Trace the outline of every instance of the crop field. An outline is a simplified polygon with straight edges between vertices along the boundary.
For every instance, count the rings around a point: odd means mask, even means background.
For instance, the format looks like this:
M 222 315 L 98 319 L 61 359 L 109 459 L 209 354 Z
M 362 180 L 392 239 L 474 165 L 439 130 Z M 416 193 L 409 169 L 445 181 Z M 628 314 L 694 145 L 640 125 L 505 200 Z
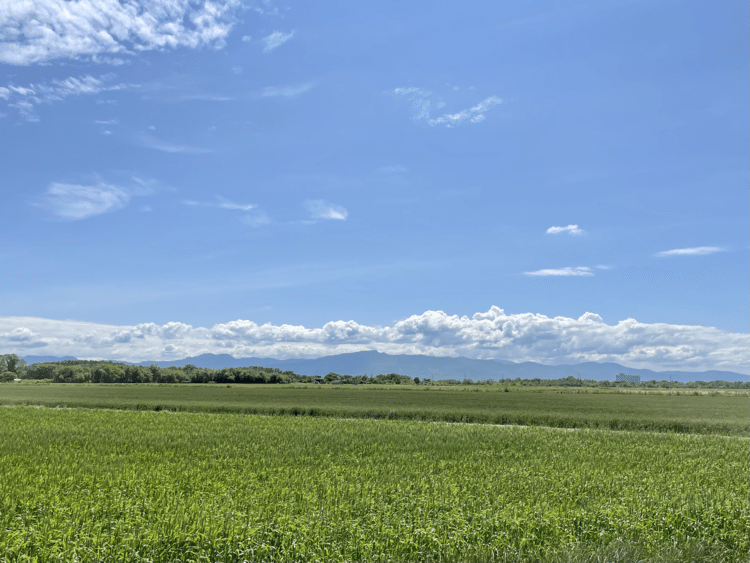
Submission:
M 0 385 L 0 405 L 33 405 L 120 409 L 315 416 L 528 425 L 570 428 L 596 428 L 748 436 L 750 427 L 748 401 L 750 391 L 708 391 L 609 390 L 564 388 L 537 388 L 490 386 L 464 387 L 393 386 L 269 385 L 229 385 L 189 384 L 169 385 L 147 384 L 66 384 L 23 383 Z
M 405 421 L 200 413 L 18 407 L 0 408 L 0 561 L 162 561 L 747 561 L 749 548 L 748 441 L 747 437 L 583 429 L 579 430 Z

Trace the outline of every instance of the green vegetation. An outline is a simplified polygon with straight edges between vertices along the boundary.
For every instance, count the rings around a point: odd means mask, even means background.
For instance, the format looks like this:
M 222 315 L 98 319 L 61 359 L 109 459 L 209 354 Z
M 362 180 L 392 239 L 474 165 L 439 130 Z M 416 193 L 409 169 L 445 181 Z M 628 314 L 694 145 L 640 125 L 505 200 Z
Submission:
M 748 391 L 660 391 L 563 388 L 536 388 L 492 386 L 428 387 L 421 386 L 233 385 L 161 385 L 8 383 L 0 387 L 0 405 L 34 405 L 143 410 L 153 410 L 391 419 L 551 426 L 573 428 L 596 428 L 748 436 Z
M 0 562 L 93 561 L 163 561 L 220 562 L 269 561 L 747 561 L 750 523 L 747 390 L 617 388 L 506 383 L 441 386 L 405 383 L 376 385 L 106 384 L 83 383 L 75 385 L 28 379 L 0 385 L 0 538 Z M 489 423 L 531 427 L 444 423 L 440 422 Z M 15 362 L 14 376 L 25 366 Z
M 26 363 L 24 359 L 20 359 L 16 354 L 5 354 L 0 356 L 0 382 L 11 381 L 17 378 L 21 378 L 25 375 Z
M 292 371 L 257 366 L 216 369 L 201 368 L 191 365 L 176 367 L 161 368 L 155 364 L 148 367 L 132 365 L 109 361 L 75 360 L 34 364 L 28 367 L 14 355 L 0 356 L 0 382 L 3 374 L 3 358 L 8 358 L 9 365 L 18 366 L 6 380 L 16 377 L 62 383 L 166 383 L 275 384 L 306 383 L 351 384 L 426 384 L 434 386 L 475 385 L 492 385 L 494 380 L 475 381 L 469 378 L 461 380 L 447 379 L 436 381 L 392 373 L 373 376 L 340 374 L 332 372 L 323 377 L 296 374 Z M 497 382 L 503 385 L 585 387 L 632 387 L 633 383 L 625 383 L 568 377 L 556 379 L 501 379 Z M 689 383 L 653 380 L 641 382 L 638 387 L 649 388 L 705 388 L 750 389 L 750 382 L 698 381 Z
M 213 414 L 19 408 L 0 408 L 3 436 L 0 447 L 0 561 L 216 561 L 746 561 L 750 547 L 747 438 L 585 430 L 569 432 L 554 429 L 299 417 L 266 417 Z

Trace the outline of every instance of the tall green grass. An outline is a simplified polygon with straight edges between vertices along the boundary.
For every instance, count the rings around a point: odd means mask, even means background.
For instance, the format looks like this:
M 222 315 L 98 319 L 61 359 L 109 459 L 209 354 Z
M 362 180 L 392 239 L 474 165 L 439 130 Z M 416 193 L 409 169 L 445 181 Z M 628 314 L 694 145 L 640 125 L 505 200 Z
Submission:
M 748 439 L 739 437 L 518 428 L 373 420 L 89 410 L 65 410 L 21 407 L 0 409 L 0 561 L 509 561 L 748 561 L 750 512 L 748 504 Z
M 583 392 L 573 389 L 538 388 L 534 389 L 512 388 L 506 393 L 502 387 L 472 388 L 441 388 L 410 386 L 334 386 L 312 385 L 288 386 L 271 385 L 235 386 L 200 384 L 161 385 L 147 384 L 0 384 L 0 404 L 19 404 L 126 409 L 340 417 L 530 425 L 576 428 L 594 428 L 748 436 L 750 425 L 748 417 L 748 392 L 715 392 L 709 395 L 700 392 L 664 394 L 658 391 L 645 393 L 625 392 Z

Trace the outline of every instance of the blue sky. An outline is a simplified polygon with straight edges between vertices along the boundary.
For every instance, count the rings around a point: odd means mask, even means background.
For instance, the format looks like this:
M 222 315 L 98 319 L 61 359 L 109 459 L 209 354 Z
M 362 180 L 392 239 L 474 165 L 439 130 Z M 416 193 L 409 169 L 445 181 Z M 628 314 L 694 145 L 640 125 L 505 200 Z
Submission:
M 7 267 L 0 286 L 0 348 L 5 351 L 130 359 L 161 359 L 208 351 L 290 357 L 360 349 L 560 362 L 614 360 L 657 369 L 750 369 L 748 358 L 748 9 L 747 2 L 679 3 L 670 1 L 405 3 L 189 1 L 39 0 L 0 8 L 0 134 L 2 150 L 0 258 Z M 240 339 L 216 336 L 234 320 L 256 327 Z M 493 315 L 495 337 L 477 337 L 484 315 Z

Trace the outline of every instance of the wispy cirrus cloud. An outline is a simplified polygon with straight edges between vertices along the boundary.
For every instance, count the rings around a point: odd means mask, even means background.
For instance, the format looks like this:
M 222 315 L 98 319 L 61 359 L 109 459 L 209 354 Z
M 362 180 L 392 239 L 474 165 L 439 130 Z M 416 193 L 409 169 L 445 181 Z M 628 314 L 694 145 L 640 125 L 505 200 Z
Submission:
M 676 249 L 660 252 L 655 255 L 663 257 L 666 256 L 674 256 L 697 255 L 706 255 L 726 251 L 726 249 L 719 247 L 704 246 L 698 247 Z
M 216 196 L 216 202 L 205 202 L 190 200 L 186 200 L 182 202 L 184 205 L 200 207 L 208 207 L 227 210 L 242 211 L 241 221 L 252 227 L 257 228 L 273 223 L 271 219 L 265 212 L 257 210 L 257 205 L 253 204 L 245 204 L 233 202 L 221 196 Z
M 177 359 L 207 353 L 227 353 L 237 357 L 270 357 L 282 359 L 324 356 L 362 350 L 374 350 L 391 354 L 414 354 L 460 356 L 478 359 L 498 358 L 518 362 L 531 361 L 549 364 L 566 364 L 582 362 L 616 362 L 639 368 L 692 370 L 724 369 L 750 373 L 747 351 L 750 338 L 748 334 L 733 333 L 711 327 L 642 323 L 630 318 L 609 326 L 598 314 L 587 312 L 578 318 L 553 317 L 532 313 L 509 314 L 493 305 L 489 310 L 468 316 L 448 315 L 444 312 L 431 310 L 385 326 L 362 325 L 354 321 L 333 320 L 316 329 L 295 325 L 257 324 L 250 320 L 238 320 L 201 328 L 175 321 L 164 324 L 110 325 L 26 317 L 0 317 L 0 349 L 24 355 L 26 350 L 44 346 L 47 354 L 132 361 Z
M 69 220 L 78 220 L 105 213 L 124 207 L 130 199 L 130 195 L 125 191 L 115 186 L 106 184 L 99 184 L 90 186 L 70 184 L 52 183 L 41 197 L 39 204 L 53 214 L 62 219 Z
M 140 146 L 172 154 L 186 153 L 189 154 L 204 154 L 213 152 L 212 149 L 201 147 L 168 142 L 157 138 L 152 135 L 145 134 L 137 137 L 136 141 Z
M 58 59 L 81 59 L 99 63 L 121 64 L 125 62 L 121 57 L 141 51 L 181 47 L 205 47 L 222 48 L 243 7 L 242 0 L 95 0 L 66 1 L 62 0 L 36 0 L 27 2 L 7 2 L 0 12 L 0 63 L 15 65 L 27 65 L 43 63 Z
M 90 185 L 63 183 L 53 183 L 31 204 L 44 210 L 60 219 L 75 221 L 114 211 L 125 207 L 134 196 L 142 196 L 154 193 L 156 184 L 155 180 L 146 180 L 134 177 L 129 185 L 119 186 L 99 181 Z
M 65 98 L 84 95 L 94 95 L 102 92 L 120 90 L 137 87 L 137 85 L 121 83 L 117 84 L 111 83 L 115 76 L 114 74 L 106 74 L 97 77 L 89 75 L 76 77 L 71 77 L 61 80 L 53 80 L 49 82 L 32 84 L 25 86 L 10 85 L 6 86 L 0 86 L 0 100 L 4 100 L 8 108 L 16 111 L 24 119 L 31 122 L 40 121 L 35 109 L 37 105 L 63 101 Z
M 565 268 L 553 269 L 543 269 L 531 272 L 524 272 L 525 275 L 532 276 L 593 276 L 594 274 L 589 267 L 563 267 Z
M 584 230 L 579 228 L 578 225 L 568 225 L 564 227 L 556 226 L 552 226 L 546 230 L 546 234 L 555 234 L 566 233 L 572 235 L 580 235 L 585 234 Z
M 471 123 L 478 123 L 484 120 L 486 112 L 491 108 L 502 103 L 501 97 L 491 96 L 472 107 L 453 114 L 445 114 L 439 117 L 432 119 L 428 119 L 427 122 L 430 126 L 443 125 L 451 127 L 467 121 Z
M 435 96 L 432 92 L 416 87 L 400 87 L 393 90 L 392 94 L 399 99 L 405 99 L 411 103 L 413 110 L 413 121 L 418 122 L 425 122 L 432 127 L 443 125 L 450 128 L 465 122 L 476 123 L 483 121 L 488 110 L 502 103 L 502 99 L 496 96 L 487 97 L 476 105 L 455 113 L 446 113 L 438 117 L 431 118 L 432 111 L 443 108 L 446 104 L 441 101 L 434 101 Z
M 303 84 L 278 87 L 273 87 L 271 86 L 264 88 L 260 94 L 261 97 L 295 97 L 310 90 L 317 85 L 313 82 L 308 82 Z
M 200 101 L 221 102 L 234 101 L 235 97 L 213 94 L 204 93 L 202 94 L 187 94 L 179 96 L 179 101 Z
M 241 204 L 235 203 L 221 196 L 216 196 L 218 202 L 201 202 L 190 200 L 183 201 L 183 204 L 191 206 L 196 206 L 211 207 L 232 210 L 248 211 L 258 207 L 254 204 Z
M 413 111 L 413 120 L 416 121 L 428 120 L 432 109 L 445 107 L 445 103 L 441 102 L 435 103 L 432 101 L 433 93 L 417 87 L 400 87 L 394 89 L 392 93 L 397 99 L 405 99 L 411 103 Z
M 265 47 L 263 48 L 263 52 L 270 52 L 283 44 L 293 38 L 297 30 L 293 30 L 288 33 L 284 33 L 280 31 L 275 31 L 269 35 L 263 38 L 263 42 L 265 43 Z
M 310 215 L 313 219 L 336 220 L 346 220 L 349 212 L 343 207 L 339 205 L 329 203 L 322 200 L 305 200 L 305 205 Z
M 243 222 L 251 227 L 258 228 L 268 224 L 273 223 L 271 219 L 266 213 L 262 212 L 256 212 L 251 214 L 245 214 L 242 219 Z

